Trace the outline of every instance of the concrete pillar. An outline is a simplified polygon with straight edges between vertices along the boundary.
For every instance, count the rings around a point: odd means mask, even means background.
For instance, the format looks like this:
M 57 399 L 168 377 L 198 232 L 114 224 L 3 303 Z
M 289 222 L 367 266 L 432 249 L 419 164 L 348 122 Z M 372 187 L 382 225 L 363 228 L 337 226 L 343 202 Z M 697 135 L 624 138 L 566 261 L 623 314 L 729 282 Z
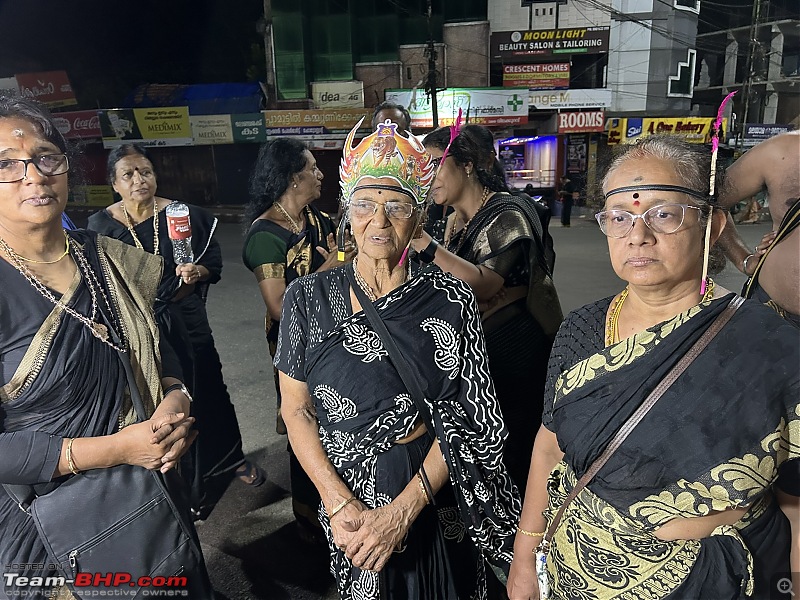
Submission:
M 736 71 L 738 56 L 738 41 L 729 33 L 729 37 L 728 44 L 726 48 L 723 78 L 723 87 L 728 87 L 733 86 L 736 82 Z

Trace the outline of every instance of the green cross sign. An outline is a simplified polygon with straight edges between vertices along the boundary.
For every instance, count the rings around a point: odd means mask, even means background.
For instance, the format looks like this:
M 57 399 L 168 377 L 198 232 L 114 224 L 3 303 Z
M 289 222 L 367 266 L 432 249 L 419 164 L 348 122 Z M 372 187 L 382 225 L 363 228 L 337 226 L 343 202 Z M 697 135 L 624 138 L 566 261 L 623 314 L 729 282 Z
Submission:
M 524 102 L 516 93 L 507 101 L 507 105 L 511 106 L 512 111 L 517 111 L 518 109 Z

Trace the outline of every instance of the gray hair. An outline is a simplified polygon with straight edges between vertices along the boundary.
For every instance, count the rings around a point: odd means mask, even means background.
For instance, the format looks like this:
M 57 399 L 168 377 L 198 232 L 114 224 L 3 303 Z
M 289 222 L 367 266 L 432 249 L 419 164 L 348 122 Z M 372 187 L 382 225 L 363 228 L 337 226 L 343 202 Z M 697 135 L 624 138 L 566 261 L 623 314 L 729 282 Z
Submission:
M 703 195 L 708 195 L 711 164 L 711 152 L 703 145 L 690 143 L 677 136 L 663 135 L 654 135 L 640 139 L 636 143 L 619 145 L 612 153 L 602 175 L 601 181 L 602 189 L 606 192 L 607 183 L 613 172 L 628 161 L 646 158 L 654 158 L 669 162 L 680 180 L 679 184 Z M 720 168 L 717 172 L 716 189 L 720 189 L 722 182 Z M 694 202 L 704 206 L 709 203 L 693 197 Z

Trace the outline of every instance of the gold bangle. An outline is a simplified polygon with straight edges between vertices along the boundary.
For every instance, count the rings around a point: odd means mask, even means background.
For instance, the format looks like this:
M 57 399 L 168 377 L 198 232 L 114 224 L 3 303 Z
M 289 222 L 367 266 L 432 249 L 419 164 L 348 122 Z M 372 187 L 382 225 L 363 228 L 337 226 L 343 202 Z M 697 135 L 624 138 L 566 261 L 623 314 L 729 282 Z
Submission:
M 72 448 L 73 443 L 76 438 L 70 438 L 67 444 L 66 449 L 66 456 L 68 467 L 72 473 L 72 474 L 77 475 L 81 473 L 76 467 L 73 461 Z
M 351 496 L 351 497 L 343 501 L 332 510 L 329 516 L 329 521 L 338 513 L 342 510 L 357 498 L 355 496 Z
M 418 471 L 417 476 L 418 484 L 423 493 L 424 496 L 426 501 L 426 505 L 430 504 L 430 498 L 421 475 Z
M 518 532 L 530 537 L 544 537 L 546 532 L 531 532 L 524 529 L 518 526 L 517 529 Z

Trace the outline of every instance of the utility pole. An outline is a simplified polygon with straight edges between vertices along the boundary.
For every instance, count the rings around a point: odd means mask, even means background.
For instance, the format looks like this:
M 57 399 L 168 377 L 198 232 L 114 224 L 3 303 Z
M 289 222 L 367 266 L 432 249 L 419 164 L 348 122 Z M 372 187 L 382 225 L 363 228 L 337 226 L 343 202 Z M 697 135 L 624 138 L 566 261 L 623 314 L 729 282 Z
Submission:
M 761 40 L 761 23 L 763 14 L 762 7 L 762 0 L 755 0 L 752 13 L 751 26 L 748 37 L 748 50 L 745 75 L 745 79 L 743 83 L 743 116 L 737 127 L 738 131 L 736 147 L 737 151 L 744 136 L 744 130 L 750 111 L 751 105 L 755 105 L 756 119 L 761 121 L 761 108 L 762 104 L 758 97 L 753 98 L 753 83 L 757 76 L 763 76 L 764 60 L 764 52 Z
M 437 54 L 433 38 L 431 19 L 432 15 L 432 0 L 427 0 L 427 21 L 429 38 L 427 46 L 425 50 L 425 55 L 428 59 L 428 71 L 425 84 L 425 89 L 429 96 L 432 110 L 433 128 L 438 128 L 437 80 L 436 66 Z

